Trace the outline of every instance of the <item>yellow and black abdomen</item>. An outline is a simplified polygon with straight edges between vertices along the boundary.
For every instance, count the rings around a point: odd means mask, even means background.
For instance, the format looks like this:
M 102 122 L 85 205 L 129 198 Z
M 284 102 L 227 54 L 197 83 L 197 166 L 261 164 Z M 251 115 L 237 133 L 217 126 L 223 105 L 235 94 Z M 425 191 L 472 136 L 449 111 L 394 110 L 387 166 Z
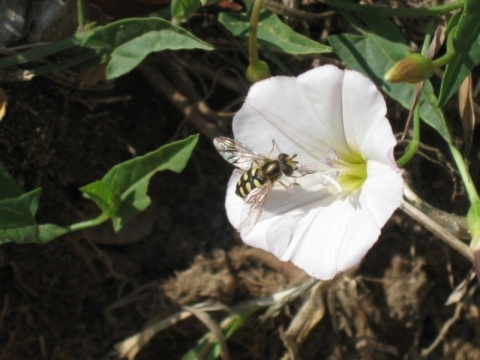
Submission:
M 237 183 L 236 188 L 236 195 L 237 195 L 245 199 L 251 191 L 257 188 L 260 188 L 266 184 L 268 180 L 264 177 L 262 173 L 261 168 L 252 168 L 244 173 Z
M 248 169 L 242 176 L 237 183 L 236 188 L 236 193 L 239 197 L 246 198 L 250 192 L 256 189 L 260 189 L 268 184 L 268 185 L 272 185 L 271 183 L 277 180 L 282 176 L 282 172 L 280 162 L 277 160 L 272 160 L 267 162 L 260 167 Z

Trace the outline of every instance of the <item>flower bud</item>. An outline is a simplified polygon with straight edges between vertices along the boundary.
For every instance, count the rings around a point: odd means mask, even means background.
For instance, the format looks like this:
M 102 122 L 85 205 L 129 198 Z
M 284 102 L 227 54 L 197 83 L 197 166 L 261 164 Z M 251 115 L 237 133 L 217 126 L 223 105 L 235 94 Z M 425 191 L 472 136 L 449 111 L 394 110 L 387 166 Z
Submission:
M 394 83 L 417 83 L 426 80 L 433 74 L 434 70 L 433 61 L 430 59 L 418 53 L 415 53 L 408 56 L 394 65 L 385 75 L 385 80 Z
M 271 73 L 269 67 L 267 63 L 263 61 L 259 61 L 257 65 L 255 66 L 254 66 L 250 64 L 247 69 L 246 72 L 246 76 L 248 80 L 252 83 L 258 82 L 259 81 L 271 77 Z

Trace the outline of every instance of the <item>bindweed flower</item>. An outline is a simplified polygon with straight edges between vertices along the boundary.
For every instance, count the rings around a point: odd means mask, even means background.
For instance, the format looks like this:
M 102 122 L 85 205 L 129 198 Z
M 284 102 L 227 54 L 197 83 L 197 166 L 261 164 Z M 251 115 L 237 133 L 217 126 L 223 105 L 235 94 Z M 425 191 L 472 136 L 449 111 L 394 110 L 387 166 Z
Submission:
M 432 60 L 418 53 L 415 53 L 408 56 L 394 65 L 385 75 L 385 80 L 394 83 L 409 83 L 414 84 L 426 80 L 432 76 L 435 68 Z
M 356 71 L 345 71 L 326 65 L 309 71 L 298 77 L 274 77 L 257 83 L 251 87 L 244 105 L 233 119 L 233 131 L 235 139 L 262 154 L 271 154 L 272 159 L 280 152 L 296 156 L 300 169 L 306 164 L 316 164 L 315 173 L 309 173 L 294 179 L 284 176 L 280 180 L 286 184 L 296 182 L 297 186 L 286 186 L 276 183 L 265 205 L 263 213 L 251 231 L 240 236 L 249 245 L 269 251 L 283 261 L 290 261 L 316 278 L 327 279 L 358 264 L 379 237 L 380 230 L 401 202 L 403 186 L 401 172 L 394 161 L 393 150 L 396 143 L 390 124 L 386 118 L 386 105 L 382 96 L 371 81 Z M 245 200 L 235 194 L 236 184 L 243 172 L 235 170 L 228 184 L 226 207 L 228 217 L 233 226 L 239 230 Z M 271 152 L 273 139 L 276 145 L 275 152 Z

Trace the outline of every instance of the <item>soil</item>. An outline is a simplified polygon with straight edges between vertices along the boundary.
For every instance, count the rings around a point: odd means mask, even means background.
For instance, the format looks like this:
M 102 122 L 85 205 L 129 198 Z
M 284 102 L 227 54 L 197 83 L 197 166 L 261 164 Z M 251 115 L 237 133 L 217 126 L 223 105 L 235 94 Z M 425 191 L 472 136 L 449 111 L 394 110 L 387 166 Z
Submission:
M 230 135 L 228 130 L 232 112 L 239 108 L 248 85 L 241 79 L 245 61 L 244 52 L 234 47 L 206 55 L 198 53 L 167 53 L 150 58 L 140 69 L 110 84 L 96 82 L 85 91 L 84 81 L 95 72 L 76 68 L 74 80 L 63 74 L 35 78 L 30 82 L 1 84 L 9 98 L 7 113 L 0 125 L 0 160 L 23 189 L 43 188 L 37 219 L 39 223 L 70 224 L 98 216 L 98 210 L 82 197 L 78 188 L 102 177 L 113 165 L 155 149 L 168 142 L 201 132 L 200 142 L 183 174 L 163 172 L 154 177 L 148 190 L 153 202 L 149 210 L 133 219 L 122 232 L 115 234 L 109 225 L 65 236 L 46 244 L 7 244 L 0 246 L 0 359 L 117 359 L 116 345 L 157 323 L 162 328 L 142 343 L 135 359 L 178 359 L 232 312 L 247 308 L 254 301 L 310 281 L 302 271 L 262 251 L 245 246 L 226 218 L 224 207 L 225 188 L 232 168 L 218 156 L 211 143 L 212 134 Z M 323 284 L 312 284 L 295 298 L 266 315 L 266 307 L 259 307 L 226 342 L 230 359 L 480 359 L 479 295 L 477 282 L 471 276 L 471 263 L 399 209 L 386 225 L 379 240 L 358 268 Z M 426 201 L 447 211 L 463 215 L 467 209 L 467 201 L 440 137 L 427 127 L 423 128 L 421 154 L 405 168 L 405 177 Z M 169 68 L 189 64 L 182 74 L 194 85 L 176 88 L 192 103 L 204 100 L 213 114 L 197 109 L 198 120 L 186 116 L 183 106 L 167 95 L 149 73 L 153 69 L 176 85 Z M 389 117 L 397 134 L 402 132 L 407 112 L 389 102 Z M 319 59 L 284 59 L 296 75 Z M 194 19 L 190 26 L 204 26 L 213 33 L 210 15 L 205 14 Z M 226 62 L 231 64 L 217 73 L 209 71 Z M 479 153 L 474 141 L 471 158 L 476 159 Z M 452 293 L 457 294 L 450 305 L 445 305 Z M 466 279 L 463 292 L 455 288 Z M 457 117 L 452 103 L 452 117 Z M 204 311 L 209 306 L 216 310 Z

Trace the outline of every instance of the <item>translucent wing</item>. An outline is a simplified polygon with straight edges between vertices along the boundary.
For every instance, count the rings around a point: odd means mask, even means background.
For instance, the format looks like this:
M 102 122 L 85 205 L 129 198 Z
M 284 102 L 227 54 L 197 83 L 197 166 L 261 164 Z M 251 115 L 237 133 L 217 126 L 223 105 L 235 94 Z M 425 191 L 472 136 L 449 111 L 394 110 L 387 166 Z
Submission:
M 226 137 L 216 137 L 213 142 L 215 147 L 220 154 L 224 159 L 238 168 L 245 171 L 250 169 L 253 166 L 251 165 L 258 166 L 268 160 L 265 156 L 257 152 L 243 144 L 233 139 Z
M 266 202 L 269 196 L 274 185 L 274 183 L 270 182 L 263 187 L 255 189 L 249 193 L 246 199 L 242 209 L 240 227 L 240 232 L 242 236 L 247 235 L 254 227 L 258 221 L 263 211 Z

